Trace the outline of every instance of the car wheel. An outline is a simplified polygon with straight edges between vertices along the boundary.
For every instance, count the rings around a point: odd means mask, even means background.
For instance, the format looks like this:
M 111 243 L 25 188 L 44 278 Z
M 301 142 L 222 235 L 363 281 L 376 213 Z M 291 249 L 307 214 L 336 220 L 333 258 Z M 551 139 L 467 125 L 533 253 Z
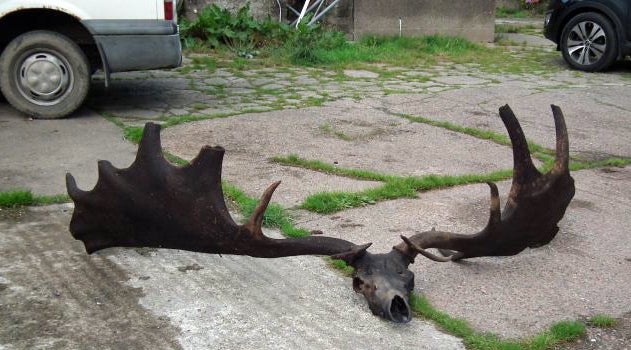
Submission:
M 88 60 L 78 45 L 68 38 L 58 33 L 47 31 L 32 31 L 21 35 L 10 42 L 0 56 L 0 85 L 0 89 L 9 103 L 22 112 L 35 118 L 52 119 L 65 117 L 80 107 L 87 95 L 90 84 L 90 73 Z
M 609 20 L 605 17 L 597 13 L 588 12 L 580 14 L 570 20 L 564 27 L 561 37 L 561 48 L 564 59 L 571 66 L 577 69 L 587 71 L 600 71 L 605 69 L 613 63 L 617 56 L 617 48 L 618 44 L 614 28 Z

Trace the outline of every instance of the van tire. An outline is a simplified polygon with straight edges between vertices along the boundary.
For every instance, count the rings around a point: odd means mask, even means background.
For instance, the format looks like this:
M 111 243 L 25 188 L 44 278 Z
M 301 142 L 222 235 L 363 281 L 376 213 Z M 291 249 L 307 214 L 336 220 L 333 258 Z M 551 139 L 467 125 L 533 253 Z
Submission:
M 33 118 L 50 119 L 63 118 L 74 112 L 81 106 L 88 94 L 91 80 L 90 65 L 84 53 L 77 44 L 67 37 L 56 32 L 39 30 L 25 33 L 15 38 L 9 43 L 0 56 L 0 86 L 0 90 L 10 104 L 18 110 Z

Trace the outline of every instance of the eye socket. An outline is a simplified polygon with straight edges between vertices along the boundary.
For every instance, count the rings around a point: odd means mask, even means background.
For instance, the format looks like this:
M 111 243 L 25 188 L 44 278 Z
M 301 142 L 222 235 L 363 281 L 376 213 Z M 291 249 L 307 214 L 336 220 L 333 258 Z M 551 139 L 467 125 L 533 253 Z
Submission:
M 360 292 L 361 290 L 361 288 L 364 283 L 362 279 L 358 277 L 354 277 L 353 280 L 353 288 L 355 292 Z
M 412 291 L 414 287 L 414 276 L 413 274 L 405 281 L 405 285 L 404 288 L 409 291 Z

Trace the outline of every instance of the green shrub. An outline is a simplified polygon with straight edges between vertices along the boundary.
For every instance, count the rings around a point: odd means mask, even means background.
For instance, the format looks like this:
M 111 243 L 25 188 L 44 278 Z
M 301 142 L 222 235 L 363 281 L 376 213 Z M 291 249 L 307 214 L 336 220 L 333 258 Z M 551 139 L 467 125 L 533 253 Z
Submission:
M 233 15 L 230 11 L 213 4 L 203 9 L 195 20 L 191 21 L 183 20 L 180 25 L 183 43 L 186 48 L 194 49 L 202 45 L 212 48 L 218 48 L 224 45 L 241 54 L 280 40 L 289 30 L 288 26 L 269 19 L 264 21 L 258 21 L 250 15 L 250 5 L 247 3 Z

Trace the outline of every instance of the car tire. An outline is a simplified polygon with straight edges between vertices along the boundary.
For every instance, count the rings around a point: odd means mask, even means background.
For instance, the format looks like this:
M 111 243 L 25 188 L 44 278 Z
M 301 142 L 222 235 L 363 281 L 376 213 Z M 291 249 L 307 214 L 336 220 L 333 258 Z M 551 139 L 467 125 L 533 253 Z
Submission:
M 84 53 L 77 44 L 65 36 L 55 32 L 47 31 L 31 31 L 17 37 L 8 44 L 0 56 L 0 90 L 10 104 L 18 110 L 34 118 L 50 119 L 63 118 L 78 109 L 84 101 L 89 91 L 91 75 L 88 61 Z
M 601 71 L 607 68 L 616 60 L 618 51 L 618 45 L 616 33 L 610 20 L 600 14 L 592 12 L 586 12 L 578 15 L 571 19 L 565 26 L 562 32 L 560 43 L 562 53 L 565 60 L 571 67 L 588 72 Z

